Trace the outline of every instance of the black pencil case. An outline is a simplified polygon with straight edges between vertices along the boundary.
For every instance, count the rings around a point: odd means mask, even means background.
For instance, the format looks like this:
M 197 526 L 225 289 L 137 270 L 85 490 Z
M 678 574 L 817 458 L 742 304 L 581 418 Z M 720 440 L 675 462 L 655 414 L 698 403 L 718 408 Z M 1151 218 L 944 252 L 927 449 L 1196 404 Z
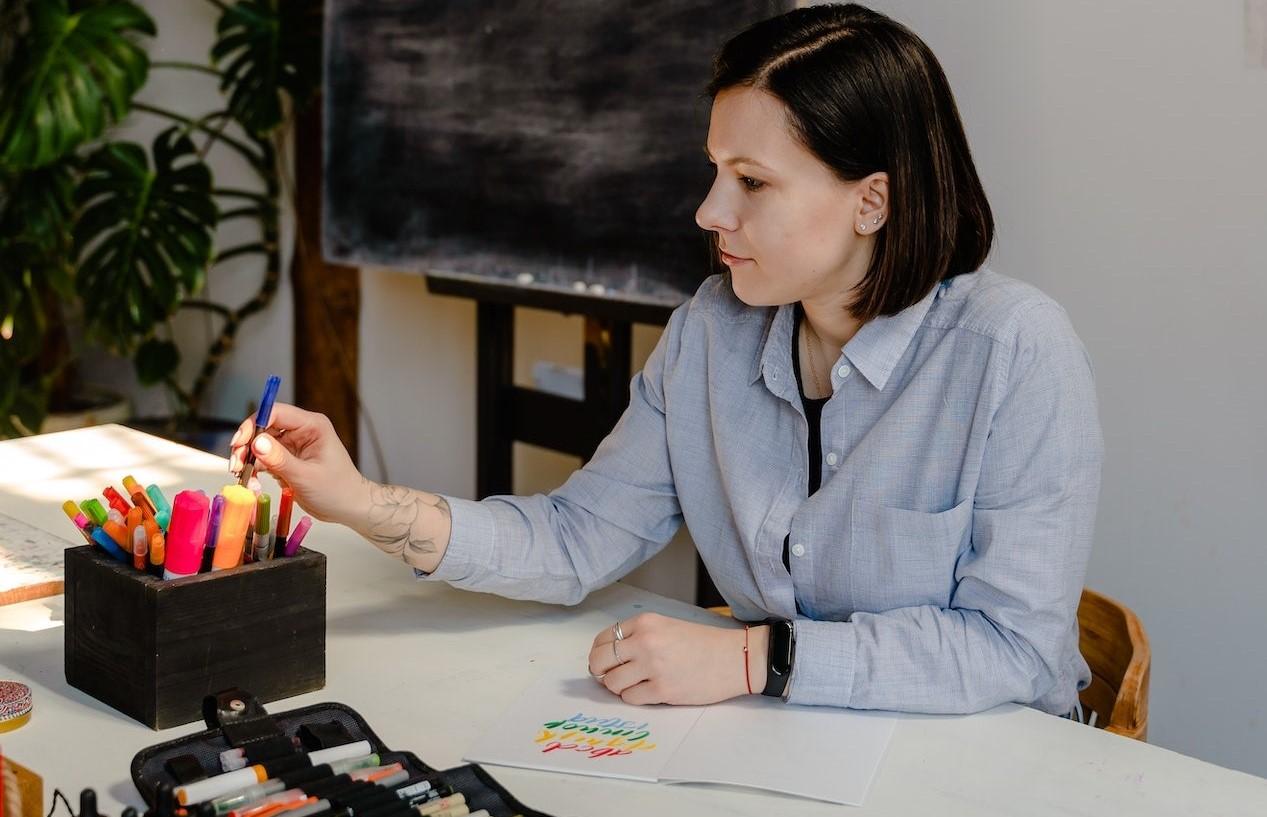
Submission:
M 142 749 L 131 761 L 131 776 L 145 803 L 155 807 L 159 785 L 165 783 L 174 788 L 195 781 L 200 776 L 211 777 L 222 773 L 220 754 L 227 749 L 243 749 L 255 763 L 300 751 L 294 745 L 297 738 L 305 751 L 364 740 L 370 743 L 371 751 L 380 755 L 382 765 L 400 762 L 411 778 L 426 777 L 437 787 L 446 786 L 464 794 L 471 812 L 486 809 L 492 817 L 552 817 L 522 804 L 478 764 L 467 764 L 440 771 L 421 761 L 414 753 L 388 749 L 358 713 L 342 703 L 322 703 L 270 715 L 249 693 L 235 689 L 208 696 L 204 704 L 206 730 Z

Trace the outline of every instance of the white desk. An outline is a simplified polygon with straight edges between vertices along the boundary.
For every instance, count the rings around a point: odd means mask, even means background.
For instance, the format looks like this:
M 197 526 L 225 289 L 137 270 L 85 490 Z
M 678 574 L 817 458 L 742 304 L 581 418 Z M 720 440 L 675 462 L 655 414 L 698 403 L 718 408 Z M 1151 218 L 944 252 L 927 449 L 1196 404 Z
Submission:
M 616 584 L 572 609 L 518 602 L 413 581 L 410 572 L 343 528 L 317 524 L 306 543 L 328 555 L 327 689 L 265 706 L 274 712 L 322 701 L 341 701 L 358 710 L 391 748 L 412 750 L 438 769 L 460 764 L 465 747 L 546 667 L 581 665 L 596 631 L 643 608 L 707 622 L 710 613 L 629 586 Z M 970 717 L 913 717 L 901 719 L 861 815 L 1148 815 L 1267 815 L 1267 781 L 1010 704 Z M 22 680 L 34 689 L 35 709 L 31 724 L 0 738 L 6 754 L 45 775 L 47 800 L 58 786 L 74 800 L 82 787 L 95 787 L 104 812 L 116 816 L 123 804 L 142 805 L 127 773 L 131 756 L 145 746 L 198 730 L 192 725 L 156 733 L 65 684 L 61 596 L 0 607 L 0 677 Z M 80 543 L 59 505 L 65 498 L 85 499 L 129 473 L 168 492 L 185 488 L 217 489 L 226 482 L 226 461 L 117 426 L 105 427 L 0 443 L 0 510 Z M 658 815 L 839 815 L 849 808 L 755 791 L 706 786 L 645 784 L 494 767 L 488 770 L 527 805 L 557 815 Z

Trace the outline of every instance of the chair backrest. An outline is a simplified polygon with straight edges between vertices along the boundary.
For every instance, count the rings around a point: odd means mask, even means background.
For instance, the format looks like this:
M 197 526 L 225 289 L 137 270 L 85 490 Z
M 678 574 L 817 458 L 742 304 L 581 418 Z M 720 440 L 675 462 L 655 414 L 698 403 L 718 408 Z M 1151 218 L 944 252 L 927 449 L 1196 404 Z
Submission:
M 1093 676 L 1090 686 L 1081 692 L 1080 699 L 1089 720 L 1091 711 L 1096 712 L 1095 725 L 1110 732 L 1142 741 L 1146 740 L 1151 656 L 1149 643 L 1142 624 L 1136 615 L 1123 604 L 1089 589 L 1084 589 L 1078 611 L 1081 652 L 1090 667 Z M 730 607 L 710 607 L 711 611 L 727 617 L 731 614 Z
M 1151 656 L 1150 646 L 1142 624 L 1136 615 L 1123 604 L 1089 589 L 1084 589 L 1078 609 L 1081 652 L 1092 672 L 1092 684 L 1080 694 L 1083 709 L 1096 712 L 1096 725 L 1114 733 L 1142 741 L 1146 740 Z

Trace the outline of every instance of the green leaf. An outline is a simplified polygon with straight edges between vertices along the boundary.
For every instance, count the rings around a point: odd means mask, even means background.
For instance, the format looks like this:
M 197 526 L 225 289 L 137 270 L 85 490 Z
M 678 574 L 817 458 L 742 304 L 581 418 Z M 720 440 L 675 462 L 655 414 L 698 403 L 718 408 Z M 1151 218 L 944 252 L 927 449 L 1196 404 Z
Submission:
M 134 364 L 140 382 L 147 386 L 161 383 L 174 373 L 180 362 L 180 354 L 177 346 L 170 341 L 154 338 L 150 338 L 139 347 L 134 358 Z
M 46 328 L 45 293 L 50 289 L 65 300 L 74 297 L 70 265 L 74 175 L 73 164 L 69 159 L 35 170 L 0 176 L 0 342 L 18 363 L 29 361 L 39 352 Z
M 283 94 L 288 95 L 295 110 L 304 107 L 314 95 L 320 82 L 322 21 L 321 3 L 313 0 L 241 0 L 226 10 L 217 25 L 217 40 L 211 51 L 212 60 L 222 69 L 221 90 L 230 95 L 229 111 L 250 134 L 264 135 L 283 123 L 285 116 Z
M 150 337 L 154 326 L 172 316 L 183 296 L 195 294 L 202 286 L 212 251 L 212 238 L 218 214 L 212 195 L 212 176 L 186 132 L 176 126 L 160 133 L 153 142 L 153 168 L 141 146 L 126 141 L 108 144 L 87 157 L 84 178 L 76 193 L 81 210 L 73 232 L 78 264 L 77 281 L 88 325 L 95 335 L 113 349 L 129 355 L 140 338 Z
M 24 435 L 24 428 L 18 426 L 19 421 L 26 430 L 38 431 L 47 412 L 47 402 L 50 383 L 44 378 L 25 376 L 26 372 L 7 345 L 0 341 L 0 438 L 17 437 Z
M 109 122 L 121 119 L 128 111 L 133 94 L 144 84 L 148 70 L 148 55 L 130 39 L 135 34 L 155 35 L 153 20 L 137 6 L 120 0 L 91 4 L 72 14 L 65 0 L 35 0 L 29 8 L 29 31 L 21 40 L 12 61 L 5 69 L 5 85 L 0 95 L 0 167 L 34 168 L 53 162 L 86 141 L 98 137 Z

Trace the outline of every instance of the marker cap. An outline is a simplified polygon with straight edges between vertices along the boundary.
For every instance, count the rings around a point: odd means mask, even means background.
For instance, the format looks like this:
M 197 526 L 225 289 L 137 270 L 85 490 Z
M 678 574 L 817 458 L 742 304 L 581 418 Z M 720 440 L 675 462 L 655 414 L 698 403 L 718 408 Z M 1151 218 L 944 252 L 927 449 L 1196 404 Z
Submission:
M 270 529 L 270 514 L 271 500 L 268 494 L 264 493 L 260 493 L 256 499 L 257 505 L 255 523 L 255 532 L 261 534 L 267 534 Z
M 246 535 L 254 517 L 256 500 L 253 491 L 238 485 L 229 485 L 223 488 L 224 508 L 217 537 L 212 565 L 212 570 L 221 570 L 238 566 L 242 561 Z
M 209 518 L 210 501 L 206 495 L 198 491 L 186 491 L 178 492 L 174 498 L 171 521 L 167 530 L 164 567 L 171 576 L 193 575 L 199 571 Z
M 165 510 L 170 511 L 170 507 L 162 492 L 156 484 L 151 484 L 145 488 L 145 492 L 154 505 L 156 514 Z
M 284 549 L 284 556 L 288 557 L 292 556 L 297 552 L 313 523 L 311 517 L 305 515 L 296 525 L 294 530 L 287 539 Z

